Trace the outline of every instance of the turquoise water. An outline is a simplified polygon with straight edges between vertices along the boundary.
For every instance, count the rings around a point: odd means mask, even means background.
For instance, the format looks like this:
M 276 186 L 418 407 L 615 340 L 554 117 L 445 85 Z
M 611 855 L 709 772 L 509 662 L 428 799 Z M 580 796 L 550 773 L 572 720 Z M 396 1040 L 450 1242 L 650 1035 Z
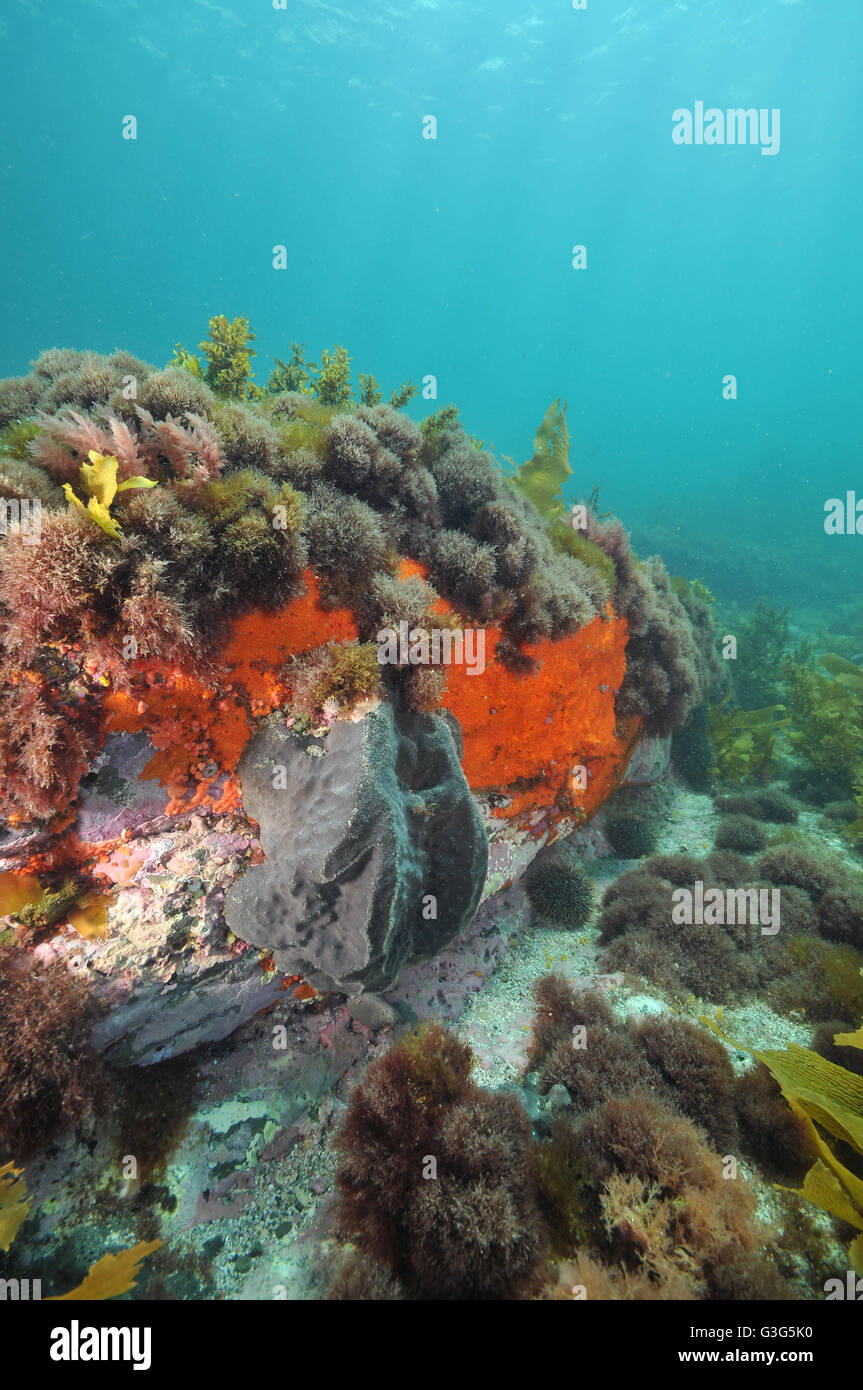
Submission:
M 861 426 L 860 259 L 863 12 L 854 0 L 808 3 L 601 4 L 415 3 L 322 4 L 100 3 L 50 4 L 32 0 L 5 8 L 1 241 L 6 285 L 0 375 L 19 374 L 45 346 L 126 347 L 150 361 L 166 362 L 176 339 L 194 347 L 213 313 L 246 314 L 257 333 L 257 380 L 300 339 L 312 355 L 339 342 L 387 387 L 435 375 L 440 403 L 457 400 L 469 430 L 521 462 L 549 399 L 567 399 L 577 481 L 637 529 L 660 520 L 733 543 L 810 553 L 830 563 L 840 593 L 860 579 L 856 557 L 821 535 L 824 500 L 853 487 Z M 759 146 L 678 146 L 672 140 L 672 112 L 701 100 L 708 107 L 750 107 L 781 112 L 779 151 L 764 157 Z M 738 399 L 722 399 L 725 374 L 738 377 Z M 587 269 L 572 269 L 572 246 L 587 247 Z M 285 246 L 287 269 L 274 271 L 272 247 Z M 423 139 L 423 117 L 436 117 L 437 139 Z M 126 115 L 137 118 L 137 139 L 122 138 Z

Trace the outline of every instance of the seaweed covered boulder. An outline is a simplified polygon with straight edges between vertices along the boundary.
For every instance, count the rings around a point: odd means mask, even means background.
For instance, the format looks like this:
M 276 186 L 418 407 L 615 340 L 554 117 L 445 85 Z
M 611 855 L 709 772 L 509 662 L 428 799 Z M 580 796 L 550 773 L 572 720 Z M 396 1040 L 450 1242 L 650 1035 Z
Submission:
M 284 990 L 370 992 L 394 984 L 403 965 L 436 956 L 470 921 L 479 903 L 521 875 L 545 842 L 577 832 L 601 850 L 594 814 L 626 778 L 649 781 L 662 767 L 669 733 L 708 697 L 716 676 L 711 612 L 697 592 L 670 581 L 658 559 L 638 561 L 619 522 L 604 522 L 587 507 L 578 532 L 562 495 L 570 475 L 565 405 L 554 401 L 535 436 L 533 457 L 513 475 L 464 432 L 451 406 L 416 424 L 401 412 L 405 390 L 386 407 L 367 382 L 355 399 L 344 349 L 314 364 L 283 363 L 265 390 L 250 383 L 248 323 L 213 318 L 203 363 L 184 350 L 162 371 L 124 355 L 48 351 L 26 376 L 0 385 L 0 483 L 8 524 L 0 533 L 0 929 L 23 958 L 42 953 L 88 973 L 106 1014 L 98 1045 L 128 1061 L 149 1062 L 224 1036 Z M 431 636 L 430 657 L 381 656 L 381 631 Z M 482 661 L 465 660 L 470 633 Z
M 316 987 L 350 993 L 391 986 L 403 964 L 434 956 L 474 916 L 485 882 L 488 853 L 484 824 L 460 766 L 460 745 L 451 721 L 442 716 L 422 716 L 385 702 L 360 722 L 338 722 L 325 740 L 294 734 L 277 715 L 271 717 L 249 743 L 238 769 L 246 811 L 258 823 L 266 862 L 249 867 L 227 895 L 226 916 L 233 931 L 245 941 L 270 949 L 278 968 L 288 974 L 300 974 Z

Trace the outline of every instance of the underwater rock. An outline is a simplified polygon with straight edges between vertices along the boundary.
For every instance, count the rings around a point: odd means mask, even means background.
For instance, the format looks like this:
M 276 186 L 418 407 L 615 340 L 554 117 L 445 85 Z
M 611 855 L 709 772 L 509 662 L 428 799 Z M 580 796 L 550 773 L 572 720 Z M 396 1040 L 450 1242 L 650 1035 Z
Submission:
M 71 969 L 88 976 L 97 1000 L 110 1010 L 95 1028 L 93 1043 L 113 1064 L 146 1066 L 228 1037 L 261 1010 L 290 997 L 284 965 L 270 959 L 272 943 L 261 929 L 255 935 L 260 951 L 227 934 L 222 905 L 247 864 L 261 853 L 254 827 L 242 812 L 220 817 L 208 809 L 169 814 L 165 790 L 147 774 L 154 747 L 146 734 L 110 734 L 81 789 L 74 827 L 94 876 L 114 885 L 109 904 L 107 935 L 85 939 L 69 926 L 36 949 L 44 957 L 65 957 Z M 493 815 L 493 803 L 481 794 L 471 801 L 458 765 L 459 729 L 449 714 L 428 717 L 385 715 L 389 749 L 420 756 L 416 728 L 424 729 L 439 762 L 425 760 L 422 797 L 428 797 L 427 783 L 440 781 L 452 796 L 453 821 L 441 805 L 442 835 L 435 834 L 432 856 L 439 869 L 438 919 L 397 924 L 395 952 L 411 952 L 393 999 L 420 1016 L 458 1017 L 466 1000 L 499 965 L 509 936 L 527 912 L 523 894 L 517 894 L 517 920 L 507 911 L 505 885 L 520 878 L 552 833 L 560 837 L 572 828 L 564 821 L 533 834 Z M 312 811 L 303 810 L 287 790 L 271 792 L 289 823 L 304 822 L 307 834 L 317 837 L 328 823 L 328 803 L 315 803 L 315 788 L 323 771 L 352 788 L 363 725 L 341 723 L 323 740 L 311 740 L 320 757 L 301 755 L 303 771 L 319 774 L 310 790 Z M 23 871 L 34 854 L 50 851 L 52 836 L 36 826 L 8 830 L 0 843 L 0 869 Z M 569 838 L 581 861 L 604 856 L 610 852 L 596 820 Z M 385 782 L 404 813 L 407 792 L 400 767 Z M 334 757 L 341 729 L 353 762 Z M 396 838 L 396 823 L 407 853 L 407 828 L 396 818 L 388 833 Z M 362 995 L 352 1003 L 363 1015 L 369 996 Z M 488 864 L 483 885 L 483 844 L 488 837 Z M 662 763 L 651 752 L 645 761 L 658 770 Z M 256 867 L 247 871 L 247 886 L 259 875 Z M 489 902 L 477 911 L 477 891 Z M 436 892 L 430 878 L 422 892 Z M 294 748 L 300 741 L 284 730 Z M 350 994 L 361 988 L 350 979 Z
M 650 736 L 641 739 L 633 754 L 623 780 L 623 785 L 643 785 L 653 783 L 666 775 L 670 765 L 672 737 L 669 735 L 664 737 Z
M 108 1017 L 94 1027 L 92 1044 L 114 1064 L 148 1066 L 182 1054 L 204 1044 L 223 1040 L 263 1009 L 279 1001 L 282 996 L 281 976 L 269 981 L 263 975 L 255 951 L 235 959 L 228 952 L 199 965 L 195 974 L 176 979 L 167 989 L 162 980 L 143 981 L 129 998 L 117 1004 Z
M 248 744 L 238 768 L 246 812 L 257 821 L 267 862 L 249 868 L 226 896 L 226 918 L 239 937 L 271 951 L 279 971 L 300 974 L 317 987 L 350 993 L 385 988 L 396 980 L 402 964 L 431 958 L 470 921 L 481 899 L 489 854 L 482 819 L 464 776 L 451 720 L 441 716 L 421 716 L 386 702 L 360 722 L 336 722 L 325 740 L 293 734 L 278 715 L 270 718 Z
M 351 1018 L 363 1024 L 373 1032 L 377 1032 L 396 1023 L 399 1014 L 384 997 L 373 993 L 365 993 L 350 1000 L 348 1006 Z
M 154 751 L 145 733 L 134 735 L 107 735 L 103 749 L 81 787 L 76 813 L 76 832 L 82 841 L 91 843 L 108 840 L 165 814 L 168 801 L 167 793 L 158 782 L 142 775 Z
M 89 977 L 97 999 L 110 1009 L 96 1026 L 92 1042 L 113 1064 L 146 1066 L 229 1036 L 262 1009 L 289 998 L 285 983 L 283 962 L 269 960 L 273 943 L 259 926 L 260 951 L 227 935 L 222 907 L 244 867 L 261 852 L 252 827 L 242 812 L 222 817 L 205 810 L 167 815 L 165 791 L 142 773 L 154 751 L 146 734 L 112 735 L 82 788 L 74 831 L 92 847 L 87 861 L 93 873 L 113 883 L 107 935 L 85 940 L 69 926 L 36 950 L 47 957 L 64 956 L 72 969 Z M 515 921 L 498 895 L 506 882 L 518 879 L 547 841 L 549 831 L 534 835 L 494 816 L 482 795 L 472 802 L 458 767 L 458 729 L 449 716 L 385 716 L 389 751 L 420 753 L 413 736 L 405 741 L 406 729 L 425 728 L 439 762 L 425 760 L 423 787 L 440 780 L 452 795 L 453 820 L 441 805 L 443 825 L 430 857 L 439 868 L 438 919 L 426 921 L 417 910 L 413 922 L 396 926 L 396 949 L 412 953 L 391 1000 L 402 1001 L 420 1016 L 458 1017 L 466 999 L 498 966 Z M 301 824 L 314 843 L 328 824 L 329 804 L 315 799 L 322 774 L 353 791 L 364 726 L 342 722 L 323 740 L 310 740 L 319 756 L 300 753 L 302 773 L 315 772 L 305 811 L 288 789 L 270 792 L 286 823 Z M 35 828 L 7 834 L 0 851 L 0 868 L 21 870 L 34 853 L 50 847 L 50 836 Z M 593 821 L 570 838 L 581 860 L 608 854 L 601 831 Z M 407 790 L 391 768 L 386 784 L 403 817 Z M 397 816 L 389 825 L 392 838 L 401 824 L 402 853 L 408 853 L 407 829 Z M 335 755 L 341 730 L 353 762 Z M 249 887 L 266 865 L 248 869 L 245 881 Z M 526 913 L 523 894 L 517 895 L 518 923 Z M 485 833 L 489 841 L 488 868 L 483 886 Z M 419 962 L 434 957 L 433 978 Z M 295 749 L 300 741 L 283 728 L 283 735 Z M 478 892 L 491 901 L 476 912 Z M 421 893 L 436 892 L 430 878 Z M 350 980 L 350 994 L 361 987 Z
M 521 878 L 538 854 L 546 845 L 565 839 L 576 850 L 582 862 L 611 856 L 614 852 L 603 830 L 601 816 L 580 826 L 574 818 L 565 816 L 551 822 L 540 814 L 533 830 L 494 815 L 494 801 L 483 793 L 474 791 L 485 823 L 489 844 L 489 861 L 483 901 L 489 899 L 508 884 Z M 634 749 L 621 785 L 647 786 L 663 780 L 670 770 L 671 737 L 648 736 L 641 739 Z
M 547 842 L 550 832 L 546 825 L 538 834 L 494 817 L 491 807 L 484 796 L 480 795 L 477 799 L 488 838 L 488 868 L 482 896 L 483 903 L 500 892 L 509 884 L 518 881 Z M 565 819 L 555 827 L 555 835 L 567 835 L 575 829 L 572 820 Z
M 547 1093 L 547 1102 L 552 1110 L 559 1110 L 572 1107 L 572 1099 L 566 1087 L 561 1083 L 554 1083 Z
M 222 1040 L 264 1008 L 286 998 L 282 980 L 264 955 L 229 937 L 222 912 L 226 887 L 235 879 L 252 848 L 252 839 L 241 816 L 162 817 L 141 827 L 119 846 L 109 841 L 101 854 L 94 848 L 93 869 L 114 881 L 107 932 L 83 936 L 68 925 L 32 949 L 35 956 L 45 962 L 59 959 L 88 984 L 100 1017 L 93 1030 L 92 1043 L 112 1064 L 149 1066 L 205 1044 Z

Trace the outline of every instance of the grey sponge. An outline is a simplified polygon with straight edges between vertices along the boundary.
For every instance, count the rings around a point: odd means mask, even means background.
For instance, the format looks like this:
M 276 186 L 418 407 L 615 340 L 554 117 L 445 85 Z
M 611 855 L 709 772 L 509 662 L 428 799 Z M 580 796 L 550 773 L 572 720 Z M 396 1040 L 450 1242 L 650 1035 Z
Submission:
M 432 958 L 471 920 L 480 900 L 487 870 L 488 846 L 484 825 L 459 763 L 458 731 L 445 715 L 419 715 L 386 702 L 359 723 L 337 722 L 324 740 L 292 733 L 279 715 L 271 716 L 248 744 L 238 767 L 246 813 L 257 821 L 266 862 L 249 868 L 227 894 L 226 915 L 231 929 L 245 941 L 271 951 L 280 971 L 300 974 L 318 988 L 354 993 L 391 987 L 403 965 Z

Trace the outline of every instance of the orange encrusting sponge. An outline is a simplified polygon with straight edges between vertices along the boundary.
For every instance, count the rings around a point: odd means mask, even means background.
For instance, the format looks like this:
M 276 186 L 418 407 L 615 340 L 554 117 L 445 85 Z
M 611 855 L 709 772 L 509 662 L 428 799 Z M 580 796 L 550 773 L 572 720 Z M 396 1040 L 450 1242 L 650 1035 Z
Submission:
M 231 684 L 241 687 L 249 698 L 255 714 L 270 712 L 286 701 L 290 689 L 276 674 L 292 657 L 312 650 L 330 641 L 357 639 L 358 632 L 352 612 L 345 608 L 326 609 L 321 606 L 318 584 L 312 570 L 306 570 L 303 576 L 306 592 L 276 612 L 254 611 L 234 621 L 228 641 L 220 657 L 232 669 Z
M 449 666 L 442 704 L 459 719 L 464 739 L 463 769 L 472 791 L 495 790 L 507 794 L 510 804 L 494 809 L 494 816 L 533 826 L 545 821 L 547 827 L 568 812 L 582 822 L 590 818 L 622 779 L 642 728 L 637 718 L 618 725 L 615 714 L 615 696 L 624 679 L 628 627 L 609 604 L 606 611 L 570 637 L 544 641 L 524 649 L 538 664 L 538 669 L 529 675 L 516 675 L 495 659 L 502 632 L 495 626 L 485 627 L 485 671 L 469 676 L 466 666 Z M 418 561 L 402 560 L 398 577 L 428 577 L 428 569 Z M 446 600 L 437 599 L 430 613 L 452 614 L 456 611 Z
M 497 789 L 511 797 L 510 804 L 495 810 L 494 815 L 517 821 L 540 819 L 544 808 L 552 822 L 562 811 L 576 812 L 580 821 L 593 814 L 622 778 L 640 729 L 636 722 L 619 729 L 615 716 L 615 694 L 624 679 L 627 624 L 608 608 L 606 617 L 598 616 L 572 636 L 555 641 L 545 640 L 525 650 L 540 664 L 532 674 L 513 674 L 495 658 L 501 630 L 486 628 L 486 668 L 483 674 L 469 675 L 465 666 L 450 666 L 442 703 L 460 720 L 464 738 L 463 769 L 473 791 Z M 580 786 L 579 768 L 585 768 L 587 786 Z
M 234 621 L 220 659 L 230 673 L 220 688 L 189 671 L 141 661 L 138 671 L 147 688 L 107 693 L 102 702 L 108 717 L 107 732 L 147 732 L 156 750 L 140 777 L 158 779 L 170 794 L 169 814 L 202 806 L 224 814 L 240 805 L 240 790 L 232 775 L 216 798 L 209 790 L 223 773 L 233 774 L 251 731 L 251 716 L 263 716 L 288 701 L 291 689 L 279 673 L 291 656 L 301 654 L 331 640 L 357 637 L 354 618 L 348 609 L 322 609 L 317 582 L 311 570 L 304 573 L 306 592 L 277 612 L 254 611 Z
M 516 675 L 497 661 L 496 650 L 502 634 L 498 627 L 486 627 L 485 672 L 470 676 L 464 666 L 448 666 L 443 705 L 459 718 L 464 737 L 463 769 L 473 791 L 498 790 L 510 801 L 493 814 L 535 828 L 540 821 L 549 826 L 563 814 L 574 814 L 579 821 L 589 819 L 621 779 L 640 730 L 637 721 L 618 727 L 613 702 L 624 677 L 627 624 L 609 608 L 569 638 L 543 641 L 526 650 L 540 665 L 532 674 Z M 234 621 L 219 658 L 228 675 L 219 688 L 185 669 L 139 665 L 143 684 L 132 693 L 114 690 L 103 698 L 110 731 L 136 732 L 146 728 L 156 751 L 141 776 L 159 779 L 170 793 L 169 813 L 200 806 L 225 813 L 241 804 L 234 770 L 252 729 L 252 720 L 290 703 L 289 660 L 329 641 L 356 639 L 359 631 L 349 608 L 322 608 L 317 580 L 309 569 L 304 576 L 306 592 L 277 612 L 254 611 Z M 401 579 L 427 574 L 424 565 L 403 559 L 398 572 Z M 440 599 L 429 616 L 456 612 Z M 209 789 L 224 773 L 230 774 L 218 795 Z M 579 768 L 585 769 L 587 786 L 579 785 Z

